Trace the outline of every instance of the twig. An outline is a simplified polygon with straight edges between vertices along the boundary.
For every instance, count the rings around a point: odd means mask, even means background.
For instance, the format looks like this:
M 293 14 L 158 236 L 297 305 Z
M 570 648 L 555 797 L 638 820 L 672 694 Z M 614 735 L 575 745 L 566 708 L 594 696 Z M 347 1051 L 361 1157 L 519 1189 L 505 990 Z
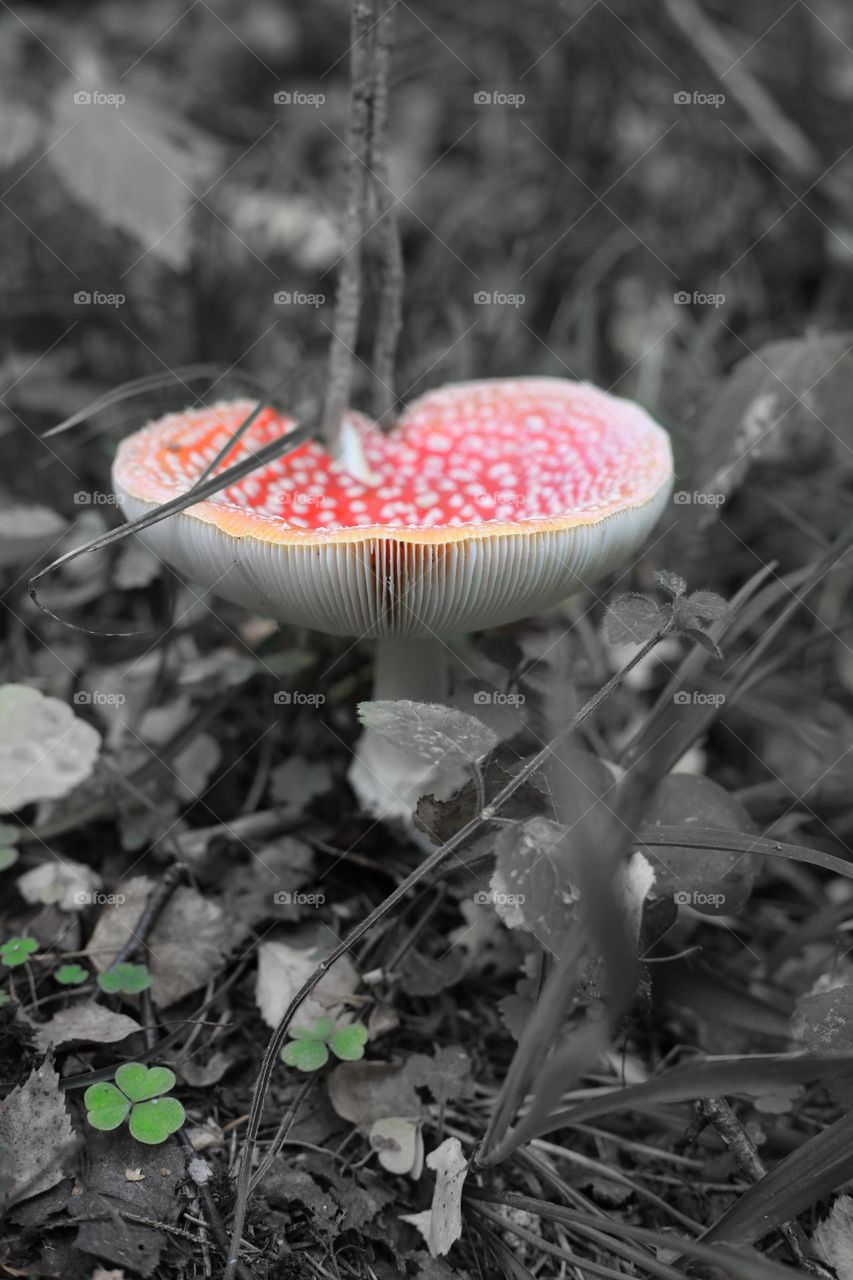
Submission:
M 375 0 L 353 0 L 351 22 L 349 129 L 347 138 L 349 187 L 344 232 L 347 248 L 339 278 L 336 298 L 333 333 L 329 352 L 328 387 L 320 434 L 335 457 L 337 438 L 344 415 L 349 405 L 352 380 L 352 354 L 356 345 L 361 306 L 361 242 L 365 224 L 370 140 L 371 104 L 373 89 L 371 29 L 375 19 Z
M 697 1114 L 704 1122 L 712 1124 L 727 1146 L 739 1170 L 753 1184 L 766 1176 L 767 1170 L 755 1147 L 729 1103 L 723 1097 L 711 1096 L 701 1099 L 697 1104 Z M 819 1274 L 826 1274 L 819 1268 L 814 1267 L 804 1251 L 809 1246 L 802 1228 L 794 1221 L 779 1224 L 779 1231 L 786 1241 L 796 1262 L 800 1265 Z
M 387 161 L 387 129 L 388 85 L 395 7 L 392 3 L 379 19 L 376 29 L 374 52 L 374 86 L 370 149 L 370 166 L 381 215 L 380 229 L 382 260 L 382 279 L 372 357 L 372 370 L 375 379 L 373 409 L 375 418 L 384 426 L 395 407 L 394 376 L 398 340 L 402 322 L 403 262 L 398 223 L 395 208 L 396 202 L 390 185 Z
M 167 870 L 159 883 L 154 888 L 149 896 L 144 909 L 135 928 L 118 953 L 111 967 L 127 961 L 137 954 L 146 941 L 158 919 L 175 890 L 185 877 L 187 868 L 181 863 L 175 862 Z

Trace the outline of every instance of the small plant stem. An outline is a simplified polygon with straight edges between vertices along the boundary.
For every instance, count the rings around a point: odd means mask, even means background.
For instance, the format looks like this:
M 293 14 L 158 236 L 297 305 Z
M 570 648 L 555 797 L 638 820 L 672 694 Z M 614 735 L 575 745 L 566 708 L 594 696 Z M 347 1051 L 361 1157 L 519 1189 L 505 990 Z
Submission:
M 348 952 L 378 923 L 394 909 L 414 887 L 434 872 L 446 859 L 475 834 L 483 823 L 490 821 L 525 781 L 549 759 L 561 742 L 570 736 L 622 683 L 627 676 L 671 629 L 669 624 L 642 646 L 626 665 L 607 682 L 536 755 L 526 762 L 489 805 L 473 817 L 444 844 L 428 856 L 372 911 L 361 921 L 317 968 L 292 999 L 283 1014 L 267 1046 L 256 1081 L 238 1176 L 231 1244 L 224 1276 L 228 1280 L 234 1275 L 249 1198 L 252 1156 L 260 1125 L 264 1102 L 278 1057 L 292 1019 L 302 1004 L 336 961 Z
M 307 1078 L 298 1092 L 294 1097 L 283 1117 L 274 1138 L 264 1159 L 253 1176 L 250 1186 L 250 1194 L 252 1194 L 268 1171 L 285 1143 L 302 1106 L 317 1078 L 316 1074 L 310 1074 Z
M 33 1006 L 37 1005 L 38 1000 L 33 971 L 28 959 L 24 966 L 32 999 Z

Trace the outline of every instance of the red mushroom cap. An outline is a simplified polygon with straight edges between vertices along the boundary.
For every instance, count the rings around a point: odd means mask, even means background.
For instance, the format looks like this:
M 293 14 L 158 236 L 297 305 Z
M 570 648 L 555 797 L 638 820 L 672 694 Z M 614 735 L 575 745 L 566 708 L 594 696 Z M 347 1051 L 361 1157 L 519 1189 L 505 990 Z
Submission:
M 307 443 L 217 495 L 149 529 L 143 537 L 164 560 L 222 595 L 280 618 L 339 634 L 438 634 L 509 621 L 551 604 L 615 566 L 642 543 L 662 511 L 671 487 L 672 462 L 668 436 L 640 407 L 586 385 L 557 379 L 529 378 L 452 385 L 427 394 L 411 406 L 388 436 L 360 415 L 350 414 L 377 482 L 373 487 L 337 468 L 320 443 Z M 165 417 L 122 442 L 114 465 L 114 484 L 131 520 L 187 490 L 253 407 L 246 401 Z M 267 409 L 222 463 L 222 469 L 293 428 L 293 421 Z

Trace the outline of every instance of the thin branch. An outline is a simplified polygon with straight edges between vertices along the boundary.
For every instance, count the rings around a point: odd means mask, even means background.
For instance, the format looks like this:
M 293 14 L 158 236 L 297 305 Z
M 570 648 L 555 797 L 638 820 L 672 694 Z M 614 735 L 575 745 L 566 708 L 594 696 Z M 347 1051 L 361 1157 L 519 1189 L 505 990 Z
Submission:
M 333 456 L 337 456 L 337 440 L 343 418 L 349 405 L 352 382 L 352 354 L 357 342 L 362 296 L 361 267 L 361 244 L 366 216 L 370 152 L 370 134 L 374 86 L 373 54 L 376 0 L 353 0 L 351 26 L 349 126 L 347 139 L 348 155 L 348 195 L 344 232 L 347 249 L 338 282 L 332 340 L 329 353 L 328 386 L 321 429 L 321 434 Z
M 382 262 L 382 277 L 372 357 L 372 370 L 375 377 L 373 411 L 377 420 L 385 426 L 395 407 L 394 376 L 398 341 L 402 322 L 402 302 L 404 275 L 402 252 L 393 191 L 390 184 L 387 157 L 388 88 L 395 5 L 390 5 L 377 24 L 374 57 L 374 82 L 373 113 L 370 146 L 370 165 L 381 215 L 380 229 Z

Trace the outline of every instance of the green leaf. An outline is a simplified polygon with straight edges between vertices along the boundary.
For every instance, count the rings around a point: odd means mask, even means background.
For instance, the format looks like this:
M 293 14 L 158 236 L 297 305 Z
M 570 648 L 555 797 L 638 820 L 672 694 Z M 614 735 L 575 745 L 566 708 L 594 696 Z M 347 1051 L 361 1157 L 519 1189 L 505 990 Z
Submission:
M 756 855 L 712 849 L 701 850 L 678 846 L 655 849 L 654 863 L 656 875 L 654 891 L 658 897 L 673 896 L 677 905 L 689 906 L 705 915 L 725 915 L 741 910 L 749 899 L 761 862 Z M 662 779 L 650 798 L 642 826 L 653 831 L 655 826 L 689 826 L 750 834 L 754 828 L 749 813 L 739 801 L 709 778 L 687 774 L 670 774 Z
M 447 706 L 404 700 L 379 700 L 358 703 L 357 713 L 362 725 L 429 765 L 442 764 L 449 768 L 459 768 L 478 761 L 490 753 L 498 743 L 498 735 L 488 726 L 474 716 Z
M 20 838 L 22 827 L 11 823 L 0 822 L 0 846 L 6 847 L 16 844 Z
M 610 644 L 639 644 L 651 639 L 662 626 L 665 620 L 665 616 L 657 602 L 650 597 L 637 594 L 628 594 L 616 598 L 610 605 L 606 613 L 604 623 L 606 638 Z
M 15 864 L 19 858 L 19 852 L 14 848 L 10 846 L 0 847 L 0 871 L 5 871 Z
M 138 1141 L 147 1145 L 155 1145 L 163 1142 L 173 1133 L 180 1129 L 186 1119 L 184 1107 L 177 1099 L 169 1097 L 160 1097 L 134 1105 L 131 1115 L 129 1127 L 132 1136 Z
M 311 1027 L 294 1028 L 289 1030 L 289 1036 L 294 1039 L 307 1040 L 318 1040 L 323 1041 L 327 1040 L 334 1030 L 334 1022 L 332 1018 L 324 1017 L 318 1019 Z
M 364 1057 L 364 1047 L 368 1038 L 367 1028 L 360 1024 L 353 1024 L 339 1029 L 329 1038 L 328 1044 L 335 1056 L 344 1061 L 356 1061 Z
M 173 1071 L 165 1067 L 148 1067 L 139 1063 L 125 1063 L 116 1070 L 115 1081 L 124 1094 L 133 1102 L 140 1102 L 157 1097 L 170 1091 L 177 1081 Z
M 114 1130 L 120 1126 L 130 1111 L 131 1104 L 121 1091 L 113 1084 L 108 1082 L 99 1082 L 89 1087 L 84 1093 L 84 1101 L 87 1111 L 87 1119 L 92 1127 L 104 1131 Z
M 25 963 L 29 956 L 38 950 L 39 946 L 38 942 L 30 937 L 12 937 L 0 946 L 0 963 L 10 968 L 17 967 Z
M 78 964 L 68 964 L 60 967 L 54 974 L 54 980 L 63 985 L 79 985 L 85 982 L 89 976 L 88 971 Z
M 676 599 L 684 595 L 687 590 L 687 583 L 682 577 L 668 570 L 662 570 L 655 573 L 655 578 L 658 585 L 662 590 Z
M 704 624 L 719 620 L 727 620 L 731 618 L 732 614 L 731 608 L 725 598 L 714 592 L 700 590 L 691 594 L 684 603 Z
M 281 1054 L 282 1061 L 288 1065 L 304 1072 L 313 1072 L 324 1066 L 329 1061 L 329 1050 L 324 1040 L 301 1039 L 292 1041 L 286 1045 Z
M 135 964 L 123 962 L 99 974 L 97 979 L 99 987 L 106 993 L 136 994 L 150 987 L 152 979 L 147 966 L 143 964 Z

